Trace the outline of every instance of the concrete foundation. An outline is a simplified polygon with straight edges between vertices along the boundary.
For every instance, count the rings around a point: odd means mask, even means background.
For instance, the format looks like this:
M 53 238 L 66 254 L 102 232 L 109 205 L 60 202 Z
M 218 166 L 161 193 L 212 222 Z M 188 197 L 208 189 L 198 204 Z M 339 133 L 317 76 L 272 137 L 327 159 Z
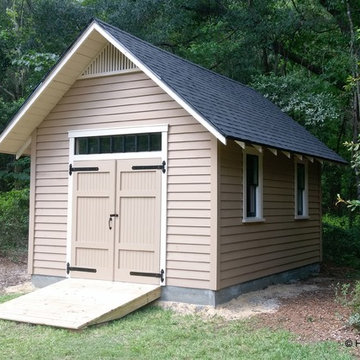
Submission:
M 219 305 L 248 292 L 263 289 L 274 284 L 285 283 L 308 278 L 309 276 L 318 274 L 320 269 L 320 264 L 312 264 L 303 267 L 272 275 L 247 282 L 239 284 L 216 291 L 171 286 L 167 286 L 162 289 L 162 295 L 160 300 L 169 301 L 182 302 L 194 304 L 215 306 Z
M 216 306 L 219 305 L 248 292 L 263 289 L 273 284 L 286 283 L 307 278 L 307 277 L 318 274 L 320 269 L 320 264 L 312 264 L 303 267 L 268 276 L 229 287 L 216 291 L 211 290 L 171 286 L 162 287 L 162 294 L 160 300 L 166 301 L 183 302 L 192 304 Z M 35 287 L 41 288 L 59 281 L 66 279 L 63 277 L 48 276 L 38 275 L 32 275 L 32 282 Z
M 48 276 L 42 275 L 32 275 L 31 279 L 34 286 L 34 287 L 38 288 L 42 288 L 57 282 L 65 279 L 65 277 Z

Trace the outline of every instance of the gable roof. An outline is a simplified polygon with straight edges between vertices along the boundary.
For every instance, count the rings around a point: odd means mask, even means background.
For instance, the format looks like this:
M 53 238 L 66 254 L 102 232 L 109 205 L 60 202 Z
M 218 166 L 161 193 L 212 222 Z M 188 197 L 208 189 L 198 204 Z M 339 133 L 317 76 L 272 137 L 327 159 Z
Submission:
M 346 161 L 311 134 L 307 130 L 284 113 L 273 103 L 254 90 L 240 83 L 206 69 L 152 45 L 113 26 L 99 20 L 94 20 L 85 30 L 74 44 L 45 79 L 44 84 L 51 87 L 57 81 L 53 74 L 61 75 L 67 68 L 69 73 L 69 64 L 76 59 L 77 71 L 74 72 L 74 81 L 86 65 L 81 59 L 87 49 L 87 62 L 100 48 L 98 44 L 108 40 L 122 52 L 202 124 L 215 136 L 224 143 L 229 139 L 244 141 L 341 163 L 346 163 Z M 31 106 L 26 109 L 21 108 L 0 138 L 0 151 L 4 151 L 6 146 L 7 138 L 11 138 L 12 130 L 21 119 L 26 117 L 26 112 L 31 112 Z M 95 52 L 89 51 L 90 39 L 95 44 Z M 36 96 L 36 92 L 48 90 L 40 86 L 29 98 Z M 71 85 L 70 79 L 63 94 Z M 32 121 L 31 124 L 39 123 L 39 115 L 37 121 Z M 62 94 L 58 91 L 57 96 Z

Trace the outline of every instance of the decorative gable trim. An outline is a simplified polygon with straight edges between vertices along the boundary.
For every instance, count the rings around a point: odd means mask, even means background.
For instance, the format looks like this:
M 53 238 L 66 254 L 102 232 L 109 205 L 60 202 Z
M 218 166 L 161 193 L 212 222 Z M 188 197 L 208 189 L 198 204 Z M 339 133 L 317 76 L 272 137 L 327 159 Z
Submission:
M 159 75 L 155 73 L 145 64 L 141 61 L 133 54 L 122 44 L 108 32 L 103 28 L 95 21 L 93 26 L 101 35 L 118 49 L 122 53 L 126 55 L 132 62 L 161 88 L 173 99 L 185 110 L 191 115 L 213 135 L 226 146 L 227 141 L 226 137 L 212 124 L 210 123 L 188 103 L 175 91 L 162 80 Z
M 135 71 L 140 69 L 122 53 L 116 48 L 113 44 L 109 43 L 99 52 L 97 56 L 93 59 L 80 76 L 79 78 L 87 78 L 107 75 L 111 75 L 124 72 Z

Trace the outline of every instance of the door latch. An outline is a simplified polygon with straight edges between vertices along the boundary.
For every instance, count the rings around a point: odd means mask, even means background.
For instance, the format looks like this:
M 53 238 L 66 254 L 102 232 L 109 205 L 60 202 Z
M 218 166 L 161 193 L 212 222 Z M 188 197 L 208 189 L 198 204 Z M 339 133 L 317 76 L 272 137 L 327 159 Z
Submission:
M 112 220 L 114 217 L 118 217 L 120 215 L 116 214 L 110 214 L 109 218 L 108 223 L 109 230 L 112 230 Z

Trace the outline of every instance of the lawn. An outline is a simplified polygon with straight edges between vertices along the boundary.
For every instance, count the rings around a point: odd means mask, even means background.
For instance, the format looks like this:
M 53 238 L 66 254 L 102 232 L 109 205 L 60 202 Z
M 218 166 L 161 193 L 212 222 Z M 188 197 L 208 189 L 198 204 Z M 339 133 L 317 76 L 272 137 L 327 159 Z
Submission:
M 325 342 L 313 344 L 298 344 L 290 333 L 283 331 L 271 331 L 267 329 L 255 329 L 254 320 L 226 322 L 220 318 L 205 321 L 197 316 L 182 316 L 155 306 L 149 306 L 127 316 L 123 319 L 99 326 L 86 329 L 80 332 L 74 332 L 42 326 L 36 326 L 4 321 L 0 321 L 0 359 L 93 359 L 154 359 L 158 360 L 163 359 L 270 359 L 352 359 L 348 351 L 342 346 L 333 342 Z M 11 296 L 0 296 L 0 302 L 10 300 Z

